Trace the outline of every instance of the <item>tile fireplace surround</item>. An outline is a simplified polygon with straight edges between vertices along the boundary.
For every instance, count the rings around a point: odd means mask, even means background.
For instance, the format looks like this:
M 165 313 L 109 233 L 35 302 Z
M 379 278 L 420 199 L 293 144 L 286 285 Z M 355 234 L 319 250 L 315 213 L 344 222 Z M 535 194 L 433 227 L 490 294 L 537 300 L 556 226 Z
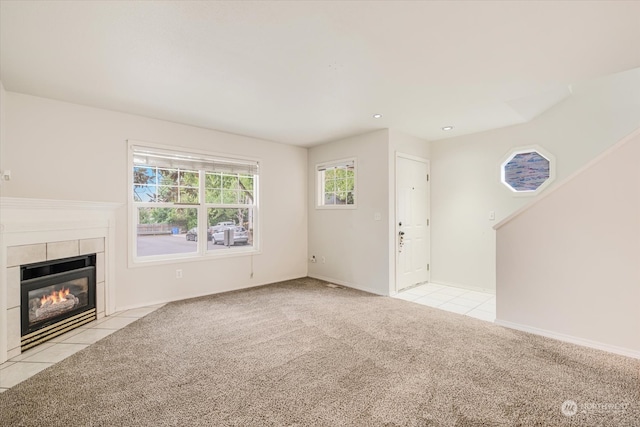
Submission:
M 114 312 L 113 288 L 112 283 L 114 263 L 115 209 L 123 205 L 119 203 L 68 201 L 1 197 L 0 202 L 0 363 L 20 354 L 20 266 L 37 262 L 52 260 L 86 254 L 96 254 L 96 296 L 98 319 Z

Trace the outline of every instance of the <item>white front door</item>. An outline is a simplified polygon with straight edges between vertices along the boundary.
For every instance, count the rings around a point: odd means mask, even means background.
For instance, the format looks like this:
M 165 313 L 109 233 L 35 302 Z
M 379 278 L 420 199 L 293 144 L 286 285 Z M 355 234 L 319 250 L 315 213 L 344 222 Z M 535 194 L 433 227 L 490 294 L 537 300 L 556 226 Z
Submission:
M 396 290 L 399 291 L 406 288 L 429 280 L 430 247 L 429 218 L 429 165 L 427 160 L 397 153 L 396 158 Z

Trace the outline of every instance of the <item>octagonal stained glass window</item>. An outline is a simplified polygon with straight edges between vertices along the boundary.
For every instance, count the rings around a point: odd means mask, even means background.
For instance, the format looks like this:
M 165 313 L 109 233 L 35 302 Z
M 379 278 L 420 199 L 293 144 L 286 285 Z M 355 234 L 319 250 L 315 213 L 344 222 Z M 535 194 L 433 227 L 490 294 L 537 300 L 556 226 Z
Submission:
M 552 180 L 553 176 L 551 156 L 542 154 L 539 150 L 522 150 L 513 152 L 502 165 L 502 181 L 511 191 L 519 193 L 536 193 Z

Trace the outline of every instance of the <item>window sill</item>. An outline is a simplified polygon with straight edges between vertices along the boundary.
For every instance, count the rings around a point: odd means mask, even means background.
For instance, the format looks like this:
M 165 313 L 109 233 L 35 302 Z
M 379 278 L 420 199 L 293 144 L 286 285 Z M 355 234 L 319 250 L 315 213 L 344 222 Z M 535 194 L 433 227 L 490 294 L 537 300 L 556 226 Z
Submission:
M 244 247 L 240 248 L 219 249 L 214 252 L 210 251 L 203 255 L 195 254 L 177 254 L 165 256 L 153 256 L 141 258 L 134 258 L 130 259 L 128 264 L 129 268 L 136 268 L 163 265 L 178 264 L 194 262 L 204 262 L 237 257 L 259 255 L 263 252 L 261 250 L 253 247 L 248 248 Z
M 319 210 L 348 210 L 357 209 L 357 205 L 316 205 L 315 208 Z

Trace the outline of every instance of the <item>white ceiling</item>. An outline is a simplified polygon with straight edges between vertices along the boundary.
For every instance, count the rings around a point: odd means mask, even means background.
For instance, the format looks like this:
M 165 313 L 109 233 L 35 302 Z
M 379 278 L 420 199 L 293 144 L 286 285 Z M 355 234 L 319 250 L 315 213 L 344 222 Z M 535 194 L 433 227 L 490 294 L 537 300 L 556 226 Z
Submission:
M 0 8 L 0 78 L 7 90 L 257 137 L 305 147 L 380 128 L 394 128 L 431 141 L 525 122 L 566 96 L 570 84 L 640 66 L 640 1 L 552 1 L 393 2 L 389 1 L 319 2 L 220 2 L 2 1 Z M 454 131 L 442 132 L 444 125 L 455 125 Z M 373 119 L 373 113 L 383 113 L 383 119 Z

